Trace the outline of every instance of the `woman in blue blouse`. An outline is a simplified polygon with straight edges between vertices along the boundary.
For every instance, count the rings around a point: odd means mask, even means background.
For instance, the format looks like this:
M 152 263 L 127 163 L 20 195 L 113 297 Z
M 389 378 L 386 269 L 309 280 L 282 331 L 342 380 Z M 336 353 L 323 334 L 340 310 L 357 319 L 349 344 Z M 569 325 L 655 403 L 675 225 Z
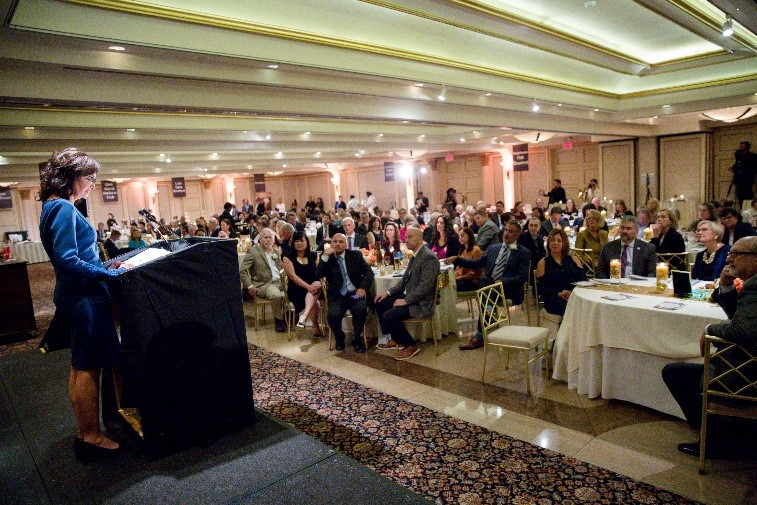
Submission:
M 54 299 L 57 314 L 64 316 L 71 335 L 72 363 L 69 378 L 69 394 L 79 430 L 74 445 L 76 458 L 83 464 L 118 453 L 119 444 L 101 433 L 99 418 L 99 381 L 101 368 L 117 365 L 119 360 L 119 342 L 112 315 L 111 300 L 106 281 L 118 276 L 122 270 L 107 270 L 99 259 L 95 231 L 74 206 L 75 201 L 87 197 L 93 188 L 100 164 L 74 147 L 53 154 L 42 171 L 40 198 L 43 202 L 40 220 L 40 235 L 45 249 L 55 270 L 56 280 Z
M 134 227 L 130 230 L 130 239 L 128 242 L 128 247 L 132 249 L 143 248 L 141 247 L 146 247 L 146 244 L 142 238 L 142 235 L 138 228 Z
M 585 272 L 580 261 L 577 257 L 569 255 L 569 240 L 564 230 L 560 229 L 553 229 L 550 233 L 547 240 L 548 248 L 548 254 L 537 263 L 536 275 L 539 293 L 544 303 L 545 310 L 550 314 L 564 315 L 568 300 L 574 287 L 575 282 L 586 280 Z

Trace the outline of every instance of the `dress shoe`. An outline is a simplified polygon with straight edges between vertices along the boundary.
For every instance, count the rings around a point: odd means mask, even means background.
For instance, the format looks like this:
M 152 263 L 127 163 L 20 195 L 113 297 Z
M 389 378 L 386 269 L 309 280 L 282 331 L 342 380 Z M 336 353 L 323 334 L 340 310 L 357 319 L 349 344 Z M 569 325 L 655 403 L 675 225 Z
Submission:
M 274 319 L 275 327 L 275 332 L 282 333 L 286 332 L 287 328 L 286 324 L 283 320 L 279 319 Z
M 342 340 L 342 342 L 336 342 L 335 347 L 337 351 L 341 351 L 345 350 L 345 344 Z
M 109 449 L 85 442 L 83 439 L 76 437 L 74 444 L 74 450 L 76 459 L 81 463 L 86 464 L 105 459 L 115 456 L 124 452 L 124 446 L 122 442 L 117 449 Z
M 716 459 L 729 457 L 732 447 L 728 446 L 728 442 L 719 443 L 715 442 L 709 442 L 706 447 L 706 452 L 705 454 L 706 458 L 714 458 Z M 691 443 L 682 443 L 678 445 L 678 450 L 682 453 L 696 457 L 700 457 L 700 442 L 695 442 Z
M 398 348 L 398 344 L 391 339 L 384 343 L 378 344 L 377 347 L 378 349 L 383 350 L 397 349 Z
M 405 348 L 399 351 L 395 357 L 395 359 L 400 360 L 407 360 L 411 358 L 420 352 L 420 348 L 416 346 L 406 346 Z
M 365 353 L 366 349 L 362 339 L 362 337 L 355 337 L 353 340 L 353 345 L 356 353 Z
M 459 347 L 460 350 L 472 350 L 480 348 L 484 346 L 484 344 L 483 340 L 481 340 L 473 338 L 474 339 L 471 339 L 466 343 L 460 346 Z

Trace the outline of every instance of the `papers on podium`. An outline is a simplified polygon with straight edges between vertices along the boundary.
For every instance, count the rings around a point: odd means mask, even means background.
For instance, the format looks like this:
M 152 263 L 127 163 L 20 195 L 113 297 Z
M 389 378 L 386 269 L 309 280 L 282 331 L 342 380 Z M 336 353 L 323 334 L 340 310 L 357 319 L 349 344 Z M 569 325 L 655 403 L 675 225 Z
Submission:
M 131 267 L 138 267 L 144 264 L 162 257 L 172 254 L 171 252 L 163 249 L 157 248 L 148 248 L 136 255 L 131 257 L 127 261 L 123 262 Z

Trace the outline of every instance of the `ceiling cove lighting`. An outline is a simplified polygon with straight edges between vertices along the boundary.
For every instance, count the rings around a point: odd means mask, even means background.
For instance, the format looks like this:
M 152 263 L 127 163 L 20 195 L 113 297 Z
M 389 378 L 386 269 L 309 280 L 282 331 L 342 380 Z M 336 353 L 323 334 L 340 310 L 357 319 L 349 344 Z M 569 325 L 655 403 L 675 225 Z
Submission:
M 113 46 L 109 46 L 108 49 L 114 51 L 124 51 L 126 50 L 125 47 L 116 45 L 111 45 Z
M 278 69 L 279 67 L 279 65 L 277 64 L 268 64 L 266 67 L 266 68 L 271 69 Z
M 441 90 L 437 98 L 440 101 L 445 101 L 446 99 L 446 86 L 444 85 L 443 84 Z
M 726 16 L 726 20 L 723 25 L 722 30 L 722 35 L 725 37 L 730 37 L 734 32 L 733 27 L 733 23 L 732 19 L 730 15 Z

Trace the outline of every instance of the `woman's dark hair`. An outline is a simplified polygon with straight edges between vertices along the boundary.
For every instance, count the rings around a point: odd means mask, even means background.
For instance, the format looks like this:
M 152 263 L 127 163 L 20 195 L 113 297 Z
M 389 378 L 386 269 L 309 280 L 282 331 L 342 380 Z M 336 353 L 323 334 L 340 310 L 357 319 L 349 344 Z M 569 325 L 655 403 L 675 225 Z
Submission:
M 443 216 L 439 216 L 433 223 L 433 228 L 431 240 L 431 245 L 438 245 L 439 240 L 441 237 L 439 232 L 437 226 L 438 219 L 442 219 L 444 224 L 444 229 L 448 243 L 451 239 L 451 237 L 455 235 L 455 232 L 451 221 L 447 217 Z
M 737 219 L 738 223 L 742 221 L 742 216 L 740 212 L 736 209 L 732 207 L 722 207 L 718 212 L 718 218 L 725 218 L 731 216 Z
M 563 243 L 562 248 L 562 254 L 563 260 L 568 257 L 570 246 L 569 240 L 566 233 L 563 229 L 554 228 L 549 234 L 547 240 L 548 246 L 551 240 L 554 235 L 560 235 Z
M 513 219 L 514 214 L 510 212 L 504 212 L 500 217 L 500 221 L 503 225 L 508 223 L 509 222 Z
M 628 210 L 626 205 L 623 199 L 617 199 L 615 203 L 616 203 L 616 206 L 619 205 L 623 208 L 622 212 L 626 212 Z
M 464 234 L 469 238 L 465 246 L 465 251 L 470 253 L 475 245 L 475 237 L 473 231 L 470 227 L 465 227 L 459 232 Z
M 539 207 L 533 207 L 532 212 L 532 217 L 536 217 L 540 219 L 540 221 L 544 221 L 545 219 L 544 213 L 542 209 Z
M 377 231 L 382 231 L 381 224 L 381 220 L 378 216 L 374 216 L 370 218 L 368 226 L 368 231 L 374 231 L 374 223 L 378 222 L 379 226 Z
M 298 255 L 298 253 L 294 246 L 295 242 L 303 240 L 306 242 L 306 248 L 304 252 L 304 256 L 308 258 L 309 261 L 314 261 L 316 257 L 315 253 L 311 251 L 310 246 L 309 239 L 304 231 L 295 231 L 290 242 L 291 246 L 289 253 L 287 256 L 294 264 Z
M 53 195 L 68 200 L 73 193 L 75 183 L 78 177 L 86 177 L 99 172 L 101 168 L 99 163 L 84 152 L 76 148 L 68 148 L 61 151 L 53 152 L 51 157 L 45 165 L 41 172 L 40 200 L 44 201 Z

